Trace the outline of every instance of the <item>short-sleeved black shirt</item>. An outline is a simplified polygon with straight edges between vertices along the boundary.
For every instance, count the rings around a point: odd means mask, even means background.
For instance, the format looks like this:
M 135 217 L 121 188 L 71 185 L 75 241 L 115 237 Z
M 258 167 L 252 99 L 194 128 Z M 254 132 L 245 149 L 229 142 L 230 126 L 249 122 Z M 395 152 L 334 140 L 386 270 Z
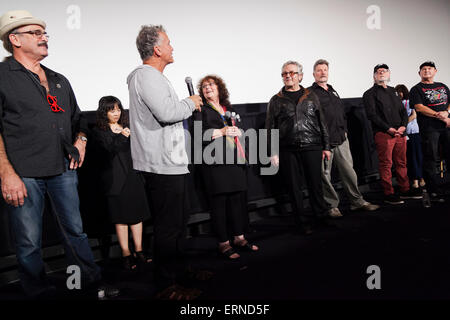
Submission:
M 72 89 L 67 79 L 62 75 L 42 66 L 46 74 L 50 90 L 50 95 L 56 96 L 57 104 L 65 111 L 56 113 L 51 110 L 47 97 L 46 89 L 40 83 L 38 75 L 34 74 L 12 57 L 0 64 L 0 132 L 4 141 L 7 156 L 17 174 L 22 177 L 43 177 L 61 174 L 66 170 L 64 160 L 68 153 L 68 149 L 73 143 L 75 133 L 88 131 L 85 121 L 81 121 L 81 113 L 79 109 Z
M 446 111 L 449 104 L 449 88 L 444 84 L 439 82 L 435 82 L 432 84 L 419 83 L 412 88 L 410 92 L 410 105 L 412 109 L 417 104 L 421 104 L 428 107 L 436 112 L 441 111 Z M 429 117 L 417 112 L 417 117 L 420 131 L 439 130 L 444 130 L 446 126 L 445 122 L 433 117 Z

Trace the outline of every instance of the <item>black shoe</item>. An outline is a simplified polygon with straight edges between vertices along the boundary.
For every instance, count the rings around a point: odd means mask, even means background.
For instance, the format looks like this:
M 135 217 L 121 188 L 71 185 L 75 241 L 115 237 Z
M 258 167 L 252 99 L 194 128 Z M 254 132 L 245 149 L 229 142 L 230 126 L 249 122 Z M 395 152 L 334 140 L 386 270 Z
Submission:
M 440 194 L 432 192 L 431 194 L 430 192 L 430 198 L 431 202 L 440 203 L 444 203 L 445 201 L 444 199 Z
M 312 235 L 310 234 L 314 233 L 314 228 L 309 224 L 305 224 L 300 227 L 300 233 L 306 235 Z
M 120 289 L 113 287 L 105 285 L 103 285 L 97 288 L 97 295 L 100 300 L 112 298 L 116 297 L 120 295 Z
M 133 271 L 135 270 L 137 266 L 134 257 L 131 255 L 127 255 L 129 256 L 122 257 L 122 266 L 125 271 Z
M 145 265 L 152 262 L 152 258 L 146 253 L 142 251 L 141 251 L 133 253 L 137 262 L 143 265 Z
M 422 199 L 422 195 L 420 189 L 418 188 L 411 188 L 406 192 L 400 192 L 400 199 Z
M 404 201 L 400 199 L 401 198 L 394 194 L 389 194 L 391 195 L 386 195 L 384 199 L 384 202 L 394 205 L 403 204 L 404 202 Z

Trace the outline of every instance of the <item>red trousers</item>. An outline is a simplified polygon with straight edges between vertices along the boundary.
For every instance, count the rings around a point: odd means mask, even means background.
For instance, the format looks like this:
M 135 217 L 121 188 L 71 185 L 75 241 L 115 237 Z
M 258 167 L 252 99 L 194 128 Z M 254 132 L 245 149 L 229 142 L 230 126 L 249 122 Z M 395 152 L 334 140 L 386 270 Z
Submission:
M 407 149 L 406 137 L 395 137 L 383 132 L 377 132 L 375 135 L 375 141 L 379 162 L 379 172 L 383 189 L 385 195 L 389 195 L 394 193 L 394 190 L 392 186 L 392 175 L 391 171 L 393 162 L 395 165 L 395 172 L 398 184 L 401 192 L 407 192 L 409 189 L 409 180 L 407 174 L 406 148 Z

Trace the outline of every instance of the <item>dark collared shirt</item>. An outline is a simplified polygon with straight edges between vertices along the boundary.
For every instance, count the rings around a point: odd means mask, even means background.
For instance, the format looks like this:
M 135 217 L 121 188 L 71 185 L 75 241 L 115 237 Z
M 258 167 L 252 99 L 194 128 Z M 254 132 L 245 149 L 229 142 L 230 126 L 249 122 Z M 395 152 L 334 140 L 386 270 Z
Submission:
M 383 132 L 387 133 L 388 129 L 391 128 L 397 129 L 402 126 L 406 127 L 408 120 L 406 109 L 403 105 L 400 98 L 394 88 L 389 86 L 386 88 L 375 83 L 374 86 L 365 92 L 363 96 L 363 100 L 366 111 L 367 117 L 371 121 L 374 132 Z
M 322 87 L 317 84 L 318 83 L 314 83 L 310 88 L 318 97 L 320 102 L 327 126 L 330 140 L 330 144 L 334 147 L 340 145 L 344 142 L 346 138 L 345 133 L 347 132 L 347 128 L 345 110 L 344 106 L 338 94 L 331 85 L 327 84 L 329 90 L 326 90 Z
M 66 170 L 64 160 L 68 154 L 68 149 L 72 146 L 74 139 L 74 133 L 87 132 L 87 126 L 85 120 L 81 121 L 81 113 L 79 109 L 72 89 L 67 79 L 62 75 L 42 66 L 45 71 L 51 95 L 56 97 L 58 104 L 65 112 L 53 112 L 47 99 L 46 89 L 40 84 L 39 75 L 32 73 L 12 57 L 0 64 L 0 132 L 4 141 L 7 156 L 18 175 L 22 177 L 43 177 L 61 174 Z

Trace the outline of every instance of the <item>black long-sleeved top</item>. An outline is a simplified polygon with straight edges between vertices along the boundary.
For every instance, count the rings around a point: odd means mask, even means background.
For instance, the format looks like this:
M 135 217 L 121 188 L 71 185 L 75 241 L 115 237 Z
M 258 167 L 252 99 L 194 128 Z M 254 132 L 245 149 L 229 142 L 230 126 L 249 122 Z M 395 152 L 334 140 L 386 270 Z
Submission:
M 319 99 L 320 103 L 327 126 L 330 142 L 333 147 L 340 145 L 345 141 L 346 137 L 345 135 L 347 131 L 347 124 L 344 106 L 338 94 L 330 84 L 327 84 L 329 90 L 326 90 L 322 87 L 316 83 L 312 83 L 314 84 L 308 88 L 315 93 Z
M 121 134 L 117 134 L 113 132 L 108 128 L 105 131 L 96 127 L 92 131 L 92 143 L 95 143 L 100 149 L 99 156 L 103 157 L 103 169 L 101 175 L 102 185 L 104 194 L 109 195 L 119 195 L 125 183 L 130 170 L 133 170 L 130 146 L 130 139 Z
M 375 83 L 374 86 L 365 92 L 363 96 L 363 101 L 368 119 L 372 122 L 372 128 L 374 132 L 387 132 L 389 128 L 397 129 L 402 126 L 406 127 L 408 122 L 408 118 L 406 110 L 401 101 L 394 88 L 389 86 L 386 88 Z
M 46 89 L 40 83 L 39 76 L 31 72 L 11 56 L 4 62 L 0 63 L 0 132 L 4 141 L 7 157 L 18 175 L 24 177 L 42 177 L 60 174 L 66 170 L 64 159 L 72 149 L 75 136 L 78 132 L 88 133 L 87 123 L 82 117 L 73 91 L 69 82 L 64 76 L 49 69 L 42 65 L 46 75 L 51 95 L 57 97 L 57 105 L 62 108 L 65 112 L 53 112 L 47 99 Z

